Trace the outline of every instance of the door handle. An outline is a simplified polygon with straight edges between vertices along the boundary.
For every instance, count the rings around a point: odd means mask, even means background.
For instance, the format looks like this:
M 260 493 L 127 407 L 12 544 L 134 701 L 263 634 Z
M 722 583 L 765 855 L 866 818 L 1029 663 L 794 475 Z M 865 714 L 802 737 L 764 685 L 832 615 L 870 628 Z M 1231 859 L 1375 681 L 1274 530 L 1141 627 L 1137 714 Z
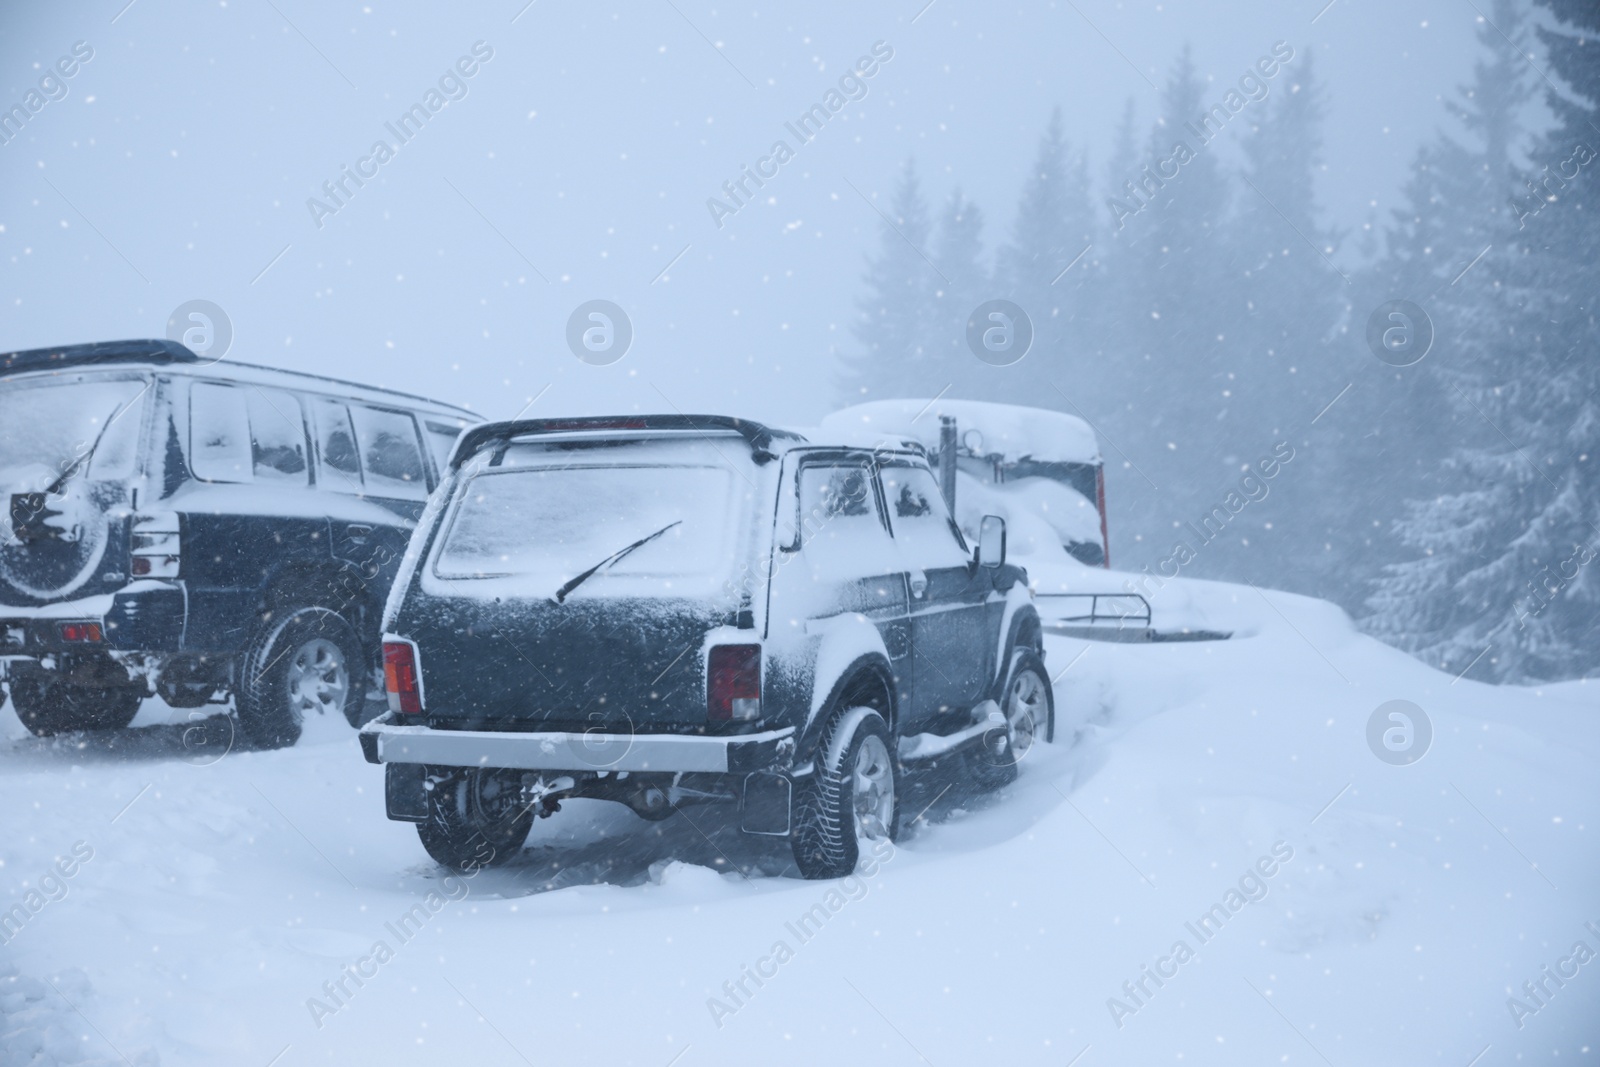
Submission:
M 928 585 L 928 578 L 923 570 L 912 570 L 909 574 L 910 587 L 913 597 L 921 598 L 925 595 Z
M 373 526 L 362 524 L 351 524 L 347 526 L 346 531 L 351 540 L 357 543 L 365 543 L 367 539 L 373 532 Z

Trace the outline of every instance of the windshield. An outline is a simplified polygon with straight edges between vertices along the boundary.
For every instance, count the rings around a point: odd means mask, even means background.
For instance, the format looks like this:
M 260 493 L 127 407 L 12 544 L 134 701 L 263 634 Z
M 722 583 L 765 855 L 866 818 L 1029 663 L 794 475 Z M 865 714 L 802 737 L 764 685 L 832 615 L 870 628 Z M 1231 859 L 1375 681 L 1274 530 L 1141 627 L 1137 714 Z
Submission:
M 30 381 L 0 382 L 0 484 L 42 491 L 91 450 L 100 438 L 87 474 L 95 480 L 113 480 L 133 474 L 142 409 L 150 382 L 145 378 L 75 375 Z
M 734 472 L 725 466 L 648 464 L 630 465 L 559 465 L 553 463 L 486 470 L 470 478 L 458 491 L 456 509 L 434 565 L 434 575 L 444 579 L 526 576 L 530 594 L 551 596 L 566 583 L 637 541 L 661 531 L 659 535 L 600 569 L 574 595 L 593 595 L 611 581 L 627 578 L 659 581 L 656 592 L 672 592 L 675 580 L 718 573 L 728 562 Z

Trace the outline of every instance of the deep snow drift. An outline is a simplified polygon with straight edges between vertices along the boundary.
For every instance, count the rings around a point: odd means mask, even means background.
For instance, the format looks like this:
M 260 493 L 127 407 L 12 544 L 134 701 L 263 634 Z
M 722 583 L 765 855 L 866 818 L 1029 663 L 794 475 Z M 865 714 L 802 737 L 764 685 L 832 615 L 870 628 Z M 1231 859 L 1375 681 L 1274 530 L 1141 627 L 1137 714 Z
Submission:
M 1515 690 L 1453 680 L 1355 632 L 1341 612 L 1321 601 L 1215 583 L 1176 581 L 1153 596 L 1237 634 L 1233 641 L 1146 645 L 1048 640 L 1058 702 L 1057 742 L 1030 755 L 1016 784 L 989 798 L 909 790 L 900 844 L 851 880 L 815 884 L 784 876 L 787 851 L 719 829 L 716 809 L 694 808 L 657 825 L 596 802 L 578 802 L 544 823 L 513 867 L 455 879 L 428 862 L 411 827 L 384 820 L 381 769 L 363 763 L 348 728 L 330 722 L 289 751 L 226 753 L 226 729 L 187 730 L 185 714 L 146 705 L 135 730 L 108 737 L 36 741 L 5 711 L 0 790 L 11 829 L 0 844 L 0 905 L 24 904 L 25 918 L 0 948 L 0 1063 L 416 1063 L 906 1063 L 1488 1065 L 1554 1057 L 1588 1063 L 1600 1038 L 1600 963 L 1574 947 L 1600 952 L 1600 860 L 1589 825 L 1600 822 L 1600 693 L 1591 682 Z M 1392 766 L 1368 748 L 1368 717 L 1392 699 L 1414 701 L 1432 723 L 1431 747 L 1418 763 Z

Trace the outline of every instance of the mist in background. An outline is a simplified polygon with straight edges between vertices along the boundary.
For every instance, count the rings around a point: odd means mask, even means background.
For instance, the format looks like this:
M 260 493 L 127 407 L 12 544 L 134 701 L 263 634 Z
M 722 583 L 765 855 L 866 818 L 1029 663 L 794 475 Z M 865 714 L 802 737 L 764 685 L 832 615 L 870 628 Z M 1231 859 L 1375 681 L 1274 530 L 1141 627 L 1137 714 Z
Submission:
M 1593 282 L 1590 166 L 1533 202 L 1525 181 L 1570 158 L 1593 113 L 1594 62 L 1539 35 L 1593 6 L 1460 0 L 980 5 L 950 0 L 893 5 L 723 6 L 663 0 L 613 9 L 545 0 L 466 5 L 310 4 L 297 0 L 118 1 L 84 6 L 10 5 L 0 17 L 0 109 L 42 100 L 0 143 L 0 349 L 163 334 L 173 309 L 199 298 L 223 307 L 234 330 L 228 358 L 388 385 L 468 405 L 487 415 L 716 410 L 802 426 L 852 400 L 939 394 L 1043 405 L 1084 415 L 1099 429 L 1107 460 L 1113 564 L 1127 570 L 1244 580 L 1333 598 L 1387 639 L 1439 665 L 1510 679 L 1579 675 L 1595 667 L 1596 580 L 1583 556 L 1596 539 Z M 980 300 L 1013 298 L 1039 328 L 1030 354 L 1011 367 L 988 367 L 965 348 L 964 320 Z M 603 367 L 579 361 L 565 342 L 569 315 L 595 298 L 624 307 L 634 334 L 624 358 Z M 1372 312 L 1399 298 L 1423 307 L 1432 336 L 1425 357 L 1407 367 L 1380 361 L 1367 336 Z M 790 128 L 833 91 L 846 103 L 813 129 Z M 1265 493 L 1240 480 L 1273 455 L 1282 467 Z M 1216 130 L 1184 131 L 1217 105 Z M 1179 175 L 1151 193 L 1145 170 Z M 781 139 L 793 157 L 764 165 Z

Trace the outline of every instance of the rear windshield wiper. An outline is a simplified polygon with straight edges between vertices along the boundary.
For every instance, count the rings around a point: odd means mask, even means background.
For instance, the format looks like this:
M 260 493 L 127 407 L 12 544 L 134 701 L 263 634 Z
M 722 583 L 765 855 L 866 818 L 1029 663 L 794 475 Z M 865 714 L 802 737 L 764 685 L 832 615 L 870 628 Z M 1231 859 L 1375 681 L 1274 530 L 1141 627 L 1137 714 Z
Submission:
M 565 598 L 582 583 L 599 571 L 617 562 L 630 553 L 664 534 L 671 529 L 681 524 L 683 520 L 679 519 L 619 550 L 568 581 L 556 591 L 554 598 L 559 603 L 564 603 Z
M 102 427 L 89 448 L 77 456 L 43 492 L 47 495 L 57 495 L 68 480 L 87 465 L 95 454 L 111 426 L 139 400 L 150 387 L 150 383 L 146 382 L 143 388 L 132 398 L 115 408 Z
M 111 425 L 135 404 L 151 386 L 147 381 L 142 389 L 132 398 L 114 409 L 87 450 L 76 456 L 42 492 L 12 493 L 10 500 L 10 513 L 12 533 L 18 541 L 60 540 L 76 541 L 78 535 L 70 531 L 63 532 L 51 525 L 49 520 L 60 517 L 63 513 L 49 508 L 48 498 L 59 495 L 66 484 L 78 471 L 83 470 L 95 454 Z

